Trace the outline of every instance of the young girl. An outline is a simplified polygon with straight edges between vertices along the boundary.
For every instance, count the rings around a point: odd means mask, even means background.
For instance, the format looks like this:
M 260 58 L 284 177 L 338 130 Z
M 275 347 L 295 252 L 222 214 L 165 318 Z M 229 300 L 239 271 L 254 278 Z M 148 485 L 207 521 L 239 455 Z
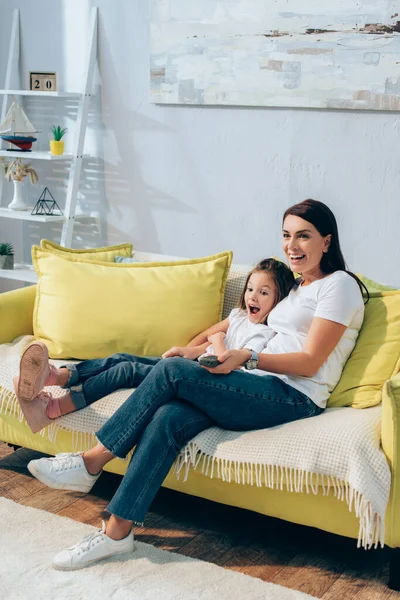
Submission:
M 292 271 L 282 262 L 270 258 L 261 260 L 248 275 L 241 295 L 238 308 L 233 309 L 227 318 L 198 335 L 189 345 L 190 347 L 199 338 L 206 336 L 210 345 L 206 348 L 206 352 L 197 357 L 202 364 L 207 365 L 207 361 L 201 360 L 210 355 L 220 355 L 226 350 L 246 348 L 253 352 L 258 353 L 262 351 L 275 333 L 267 324 L 268 316 L 271 311 L 283 298 L 287 296 L 295 283 Z M 177 348 L 173 348 L 162 356 L 166 358 L 179 355 Z M 203 344 L 194 348 L 203 349 Z M 246 369 L 251 368 L 251 363 Z
M 127 388 L 136 388 L 161 359 L 152 357 L 141 357 L 125 354 L 117 354 L 104 359 L 87 360 L 77 364 L 68 364 L 58 369 L 49 363 L 47 347 L 42 342 L 33 342 L 21 356 L 19 377 L 14 378 L 15 391 L 20 405 L 28 424 L 34 433 L 45 427 L 58 417 L 83 408 L 118 389 Z M 232 310 L 229 317 L 196 336 L 187 347 L 174 347 L 163 354 L 162 358 L 179 356 L 193 360 L 205 355 L 214 354 L 220 355 L 227 349 L 239 349 L 246 348 L 255 353 L 260 352 L 275 334 L 266 324 L 269 312 L 277 305 L 279 301 L 288 295 L 295 282 L 292 272 L 286 265 L 274 259 L 264 259 L 249 273 L 240 300 L 238 308 Z M 64 396 L 56 398 L 42 388 L 47 386 L 58 386 L 69 389 Z M 250 359 L 243 368 L 248 370 L 254 368 Z M 198 345 L 197 340 L 206 337 L 208 341 Z

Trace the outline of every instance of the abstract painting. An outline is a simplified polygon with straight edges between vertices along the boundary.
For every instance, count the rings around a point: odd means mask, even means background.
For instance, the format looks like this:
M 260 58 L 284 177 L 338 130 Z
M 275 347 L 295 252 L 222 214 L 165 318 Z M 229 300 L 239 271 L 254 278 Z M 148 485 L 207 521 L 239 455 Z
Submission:
M 177 104 L 328 108 L 400 111 L 400 0 L 151 0 L 151 61 L 150 78 L 151 100 L 156 103 Z

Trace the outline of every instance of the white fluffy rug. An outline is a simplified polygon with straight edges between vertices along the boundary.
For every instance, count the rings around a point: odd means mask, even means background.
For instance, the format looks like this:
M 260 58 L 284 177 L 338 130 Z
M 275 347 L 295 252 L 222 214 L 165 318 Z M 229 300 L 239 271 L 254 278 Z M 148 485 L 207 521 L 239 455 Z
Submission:
M 156 600 L 244 600 L 304 600 L 313 598 L 308 595 L 219 567 L 213 564 L 157 549 L 147 544 L 136 542 L 136 551 L 131 555 L 105 561 L 82 570 L 73 572 L 55 571 L 51 566 L 51 560 L 54 554 L 92 532 L 95 528 L 44 511 L 22 506 L 8 499 L 0 498 L 0 598 L 7 600 Z

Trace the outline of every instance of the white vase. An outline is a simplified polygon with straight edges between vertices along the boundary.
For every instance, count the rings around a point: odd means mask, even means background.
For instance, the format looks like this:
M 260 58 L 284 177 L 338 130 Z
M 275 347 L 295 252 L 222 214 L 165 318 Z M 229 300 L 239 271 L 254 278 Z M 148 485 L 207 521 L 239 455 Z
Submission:
M 8 206 L 9 209 L 14 210 L 28 210 L 31 208 L 24 202 L 23 185 L 23 181 L 13 180 L 14 186 L 14 196 L 12 202 Z

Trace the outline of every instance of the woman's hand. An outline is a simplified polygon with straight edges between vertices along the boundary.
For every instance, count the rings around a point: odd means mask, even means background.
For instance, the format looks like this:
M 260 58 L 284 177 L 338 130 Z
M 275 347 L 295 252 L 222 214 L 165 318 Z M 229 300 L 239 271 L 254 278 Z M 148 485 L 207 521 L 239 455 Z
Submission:
M 202 353 L 203 349 L 196 346 L 194 347 L 180 347 L 174 346 L 163 354 L 162 357 L 163 359 L 173 357 L 182 357 L 191 360 L 195 360 Z
M 240 368 L 245 362 L 251 358 L 251 352 L 245 348 L 240 350 L 227 350 L 218 357 L 221 364 L 215 368 L 201 367 L 208 370 L 209 372 L 217 375 L 222 374 L 227 374 L 234 370 Z

